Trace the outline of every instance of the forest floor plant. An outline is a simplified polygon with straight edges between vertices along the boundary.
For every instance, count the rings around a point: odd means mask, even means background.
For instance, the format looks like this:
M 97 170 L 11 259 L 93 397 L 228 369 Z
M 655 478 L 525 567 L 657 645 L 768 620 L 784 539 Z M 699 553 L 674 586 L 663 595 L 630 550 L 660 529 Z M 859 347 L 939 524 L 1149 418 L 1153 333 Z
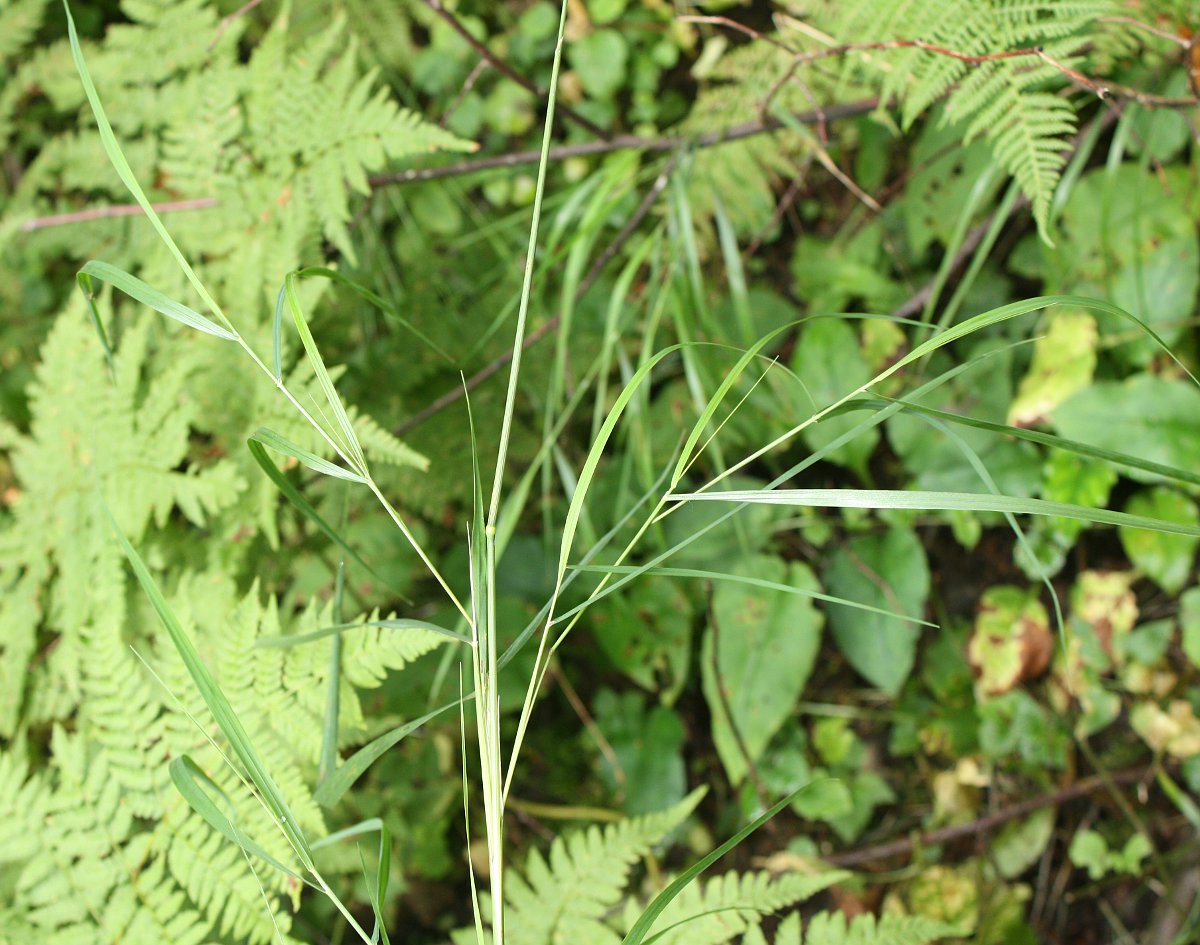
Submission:
M 919 407 L 919 397 L 972 366 L 962 365 L 926 381 L 902 399 L 867 401 L 874 387 L 953 342 L 1002 322 L 1057 305 L 1070 305 L 1131 321 L 1170 354 L 1157 335 L 1137 319 L 1110 303 L 1070 296 L 1048 296 L 1016 302 L 943 328 L 889 366 L 693 490 L 685 487 L 688 474 L 738 409 L 749 377 L 751 390 L 774 366 L 765 352 L 792 324 L 750 343 L 699 409 L 699 415 L 655 491 L 627 513 L 626 521 L 643 512 L 632 536 L 603 564 L 595 563 L 617 534 L 615 528 L 578 559 L 575 550 L 591 486 L 619 422 L 664 360 L 689 356 L 689 341 L 645 355 L 610 403 L 598 396 L 594 438 L 572 487 L 558 543 L 553 591 L 540 612 L 503 653 L 497 603 L 497 570 L 539 463 L 533 463 L 510 493 L 507 457 L 518 397 L 554 111 L 567 8 L 561 7 L 511 364 L 494 471 L 486 502 L 479 455 L 472 455 L 473 510 L 467 534 L 471 598 L 460 600 L 397 507 L 372 476 L 362 444 L 311 333 L 296 288 L 303 271 L 286 275 L 275 312 L 273 353 L 269 359 L 257 353 L 210 294 L 154 210 L 122 152 L 85 63 L 68 7 L 67 12 L 72 51 L 108 157 L 210 314 L 206 316 L 168 297 L 133 275 L 99 261 L 82 267 L 78 281 L 91 305 L 95 283 L 106 282 L 167 317 L 240 348 L 321 439 L 333 462 L 268 429 L 259 429 L 249 446 L 266 474 L 350 554 L 354 554 L 277 471 L 266 449 L 318 473 L 366 487 L 415 551 L 458 613 L 460 628 L 444 629 L 414 621 L 377 621 L 375 626 L 421 626 L 447 635 L 470 651 L 469 685 L 459 700 L 380 737 L 339 765 L 337 755 L 338 673 L 342 618 L 330 630 L 332 670 L 318 800 L 333 804 L 374 760 L 436 713 L 472 702 L 487 851 L 487 903 L 471 880 L 477 942 L 524 941 L 505 916 L 515 894 L 505 889 L 504 826 L 515 771 L 552 658 L 588 608 L 645 574 L 679 574 L 753 583 L 762 579 L 663 567 L 668 558 L 741 508 L 761 502 L 799 507 L 991 511 L 1004 514 L 1021 540 L 1015 515 L 1041 515 L 1200 537 L 1200 527 L 1155 518 L 999 494 L 984 466 L 975 464 L 985 490 L 978 493 L 849 489 L 787 489 L 782 486 L 830 453 L 902 410 L 945 428 L 965 419 Z M 233 755 L 227 760 L 285 838 L 295 862 L 283 863 L 242 830 L 222 805 L 220 788 L 186 755 L 171 761 L 171 777 L 191 807 L 250 860 L 262 861 L 327 895 L 362 942 L 389 941 L 383 909 L 391 852 L 387 828 L 374 818 L 315 842 L 307 837 L 247 732 L 137 552 L 117 529 L 118 540 Z M 318 869 L 315 851 L 333 841 L 377 831 L 380 837 L 378 862 L 369 886 L 376 928 L 368 932 Z M 760 490 L 725 489 L 725 480 L 829 416 L 864 409 L 870 414 Z M 624 941 L 630 945 L 657 939 L 664 930 L 655 924 L 677 896 L 707 868 L 794 799 L 793 794 L 776 803 L 665 887 L 629 925 Z M 645 534 L 689 502 L 733 502 L 732 510 L 639 566 L 625 565 Z M 1059 450 L 1185 482 L 1196 478 L 1183 470 L 1064 439 L 986 423 L 991 432 L 1039 440 Z M 513 654 L 536 639 L 536 652 L 514 737 L 506 748 L 501 729 L 500 677 Z M 324 399 L 307 405 L 286 384 L 282 367 L 282 323 L 287 310 Z M 556 431 L 584 396 L 577 388 L 563 413 L 550 421 L 540 456 L 552 455 Z M 586 574 L 599 576 L 580 604 L 563 607 L 563 589 Z M 912 925 L 910 941 L 926 941 L 954 932 L 950 926 Z M 788 587 L 789 591 L 846 607 L 881 612 L 869 605 Z M 90 309 L 106 352 L 112 353 L 98 310 Z M 922 624 L 919 614 L 883 613 Z M 753 908 L 735 902 L 716 911 Z M 463 751 L 464 796 L 469 767 Z

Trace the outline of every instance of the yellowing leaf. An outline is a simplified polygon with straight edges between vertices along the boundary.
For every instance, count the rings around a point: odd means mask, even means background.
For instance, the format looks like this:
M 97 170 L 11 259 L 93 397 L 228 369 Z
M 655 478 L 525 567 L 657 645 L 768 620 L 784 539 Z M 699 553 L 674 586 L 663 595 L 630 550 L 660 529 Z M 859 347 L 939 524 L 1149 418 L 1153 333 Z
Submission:
M 1097 327 L 1095 319 L 1086 311 L 1068 308 L 1050 315 L 1048 332 L 1036 342 L 1032 362 L 1009 409 L 1007 421 L 1010 425 L 1026 427 L 1044 422 L 1049 412 L 1073 394 L 1091 383 L 1096 363 Z

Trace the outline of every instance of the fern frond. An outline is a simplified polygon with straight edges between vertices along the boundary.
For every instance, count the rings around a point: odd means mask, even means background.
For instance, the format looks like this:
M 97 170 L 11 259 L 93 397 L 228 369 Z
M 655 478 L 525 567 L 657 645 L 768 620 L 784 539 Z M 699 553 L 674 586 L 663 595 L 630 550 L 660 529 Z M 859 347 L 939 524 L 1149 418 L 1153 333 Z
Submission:
M 33 36 L 41 24 L 48 0 L 12 0 L 0 5 L 0 61 L 7 59 L 20 50 Z
M 659 945 L 721 945 L 759 926 L 764 917 L 803 901 L 852 875 L 842 870 L 808 875 L 791 873 L 775 878 L 763 871 L 741 874 L 732 871 L 701 884 L 695 883 L 688 887 L 669 905 L 650 932 Z M 636 910 L 630 910 L 631 917 L 636 917 Z
M 869 914 L 858 916 L 848 922 L 844 912 L 821 912 L 810 921 L 803 940 L 804 945 L 923 945 L 943 939 L 962 935 L 962 930 L 937 921 L 918 916 L 886 915 L 879 919 Z M 798 915 L 787 928 L 781 927 L 776 938 L 776 945 L 801 945 Z
M 825 1 L 813 5 L 814 18 L 839 41 L 850 43 L 921 40 L 944 51 L 913 47 L 860 53 L 854 58 L 863 72 L 879 77 L 881 101 L 899 100 L 903 124 L 908 128 L 937 102 L 946 99 L 943 121 L 961 125 L 968 140 L 977 135 L 987 139 L 999 163 L 1012 175 L 1031 202 L 1035 220 L 1046 239 L 1050 204 L 1077 121 L 1070 103 L 1052 92 L 1067 80 L 1045 57 L 1033 55 L 973 62 L 961 57 L 981 57 L 1018 50 L 1043 49 L 1047 57 L 1064 66 L 1078 65 L 1075 55 L 1087 44 L 1089 31 L 1099 16 L 1115 11 L 1113 0 L 947 0 L 941 3 L 890 3 L 887 17 L 878 16 L 878 3 Z
M 704 793 L 696 790 L 673 808 L 606 826 L 603 830 L 594 826 L 554 840 L 546 858 L 536 851 L 531 852 L 522 876 L 510 871 L 505 883 L 509 922 L 506 937 L 515 945 L 556 945 L 562 941 L 586 945 L 620 941 L 618 935 L 603 923 L 604 914 L 620 901 L 632 865 L 655 846 L 692 811 Z

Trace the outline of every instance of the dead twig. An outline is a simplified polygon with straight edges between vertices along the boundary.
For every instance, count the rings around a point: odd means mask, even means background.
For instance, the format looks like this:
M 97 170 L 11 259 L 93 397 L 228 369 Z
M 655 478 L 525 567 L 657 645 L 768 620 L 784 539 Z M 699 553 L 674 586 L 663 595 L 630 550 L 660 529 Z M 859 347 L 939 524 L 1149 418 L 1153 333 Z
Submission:
M 911 856 L 920 848 L 937 845 L 989 833 L 1009 822 L 1023 817 L 1045 807 L 1056 806 L 1109 789 L 1114 785 L 1126 785 L 1147 782 L 1153 779 L 1156 770 L 1153 764 L 1104 775 L 1094 775 L 1052 792 L 1012 804 L 968 823 L 949 826 L 861 849 L 839 852 L 823 858 L 825 862 L 837 867 L 856 868 L 882 861 Z
M 263 0 L 249 0 L 244 5 L 232 13 L 224 17 L 219 23 L 215 32 L 214 37 L 207 48 L 208 52 L 214 49 L 230 25 L 239 18 L 254 9 Z
M 777 119 L 760 119 L 725 127 L 691 138 L 671 136 L 651 137 L 623 135 L 604 140 L 556 146 L 549 149 L 549 160 L 554 162 L 573 157 L 601 155 L 627 150 L 666 152 L 689 148 L 703 149 L 779 130 L 785 126 Z M 537 164 L 541 151 L 527 150 L 462 161 L 444 165 L 376 174 L 367 178 L 372 187 L 410 184 L 473 174 L 491 170 Z M 119 204 L 84 209 L 70 213 L 30 218 L 18 227 L 23 232 L 54 226 L 103 218 L 137 215 L 142 212 L 138 204 Z M 820 112 L 808 112 L 791 116 L 790 123 L 813 126 L 821 121 L 833 121 L 866 114 L 878 106 L 878 99 L 872 98 L 827 108 Z M 219 206 L 215 197 L 200 197 L 154 205 L 156 212 L 167 213 L 183 210 L 206 209 Z
M 716 16 L 688 15 L 676 18 L 683 22 L 717 25 L 736 30 L 755 39 L 767 41 L 793 56 L 793 62 L 779 85 L 786 81 L 799 67 L 819 60 L 844 56 L 850 53 L 902 49 L 918 49 L 974 65 L 1017 58 L 1038 58 L 1081 87 L 1104 99 L 1118 97 L 1150 108 L 1190 108 L 1200 104 L 1199 96 L 1162 96 L 1118 84 L 1101 82 L 1059 61 L 1039 46 L 982 54 L 973 54 L 920 40 L 896 40 L 841 44 L 806 52 L 796 50 L 775 38 L 766 36 L 726 17 Z

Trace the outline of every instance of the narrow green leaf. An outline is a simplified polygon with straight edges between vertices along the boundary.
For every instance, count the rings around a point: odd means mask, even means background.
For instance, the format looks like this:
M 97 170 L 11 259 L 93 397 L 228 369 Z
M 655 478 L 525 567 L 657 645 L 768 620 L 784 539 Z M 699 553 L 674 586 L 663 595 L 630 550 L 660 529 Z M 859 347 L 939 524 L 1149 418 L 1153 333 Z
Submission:
M 674 469 L 671 479 L 671 488 L 675 487 L 681 480 L 692 459 L 692 454 L 712 419 L 729 392 L 745 370 L 758 356 L 762 349 L 782 333 L 794 329 L 797 323 L 790 323 L 775 330 L 762 337 L 742 354 L 735 365 L 729 370 L 705 405 L 703 410 L 692 427 Z
M 328 808 L 336 804 L 357 779 L 383 754 L 410 734 L 444 712 L 459 705 L 460 700 L 456 700 L 392 730 L 378 737 L 359 750 L 342 764 L 314 793 L 314 799 L 322 806 Z
M 761 503 L 803 507 L 987 511 L 1018 514 L 1033 514 L 1075 519 L 1092 523 L 1123 526 L 1200 537 L 1200 527 L 1141 516 L 1050 501 L 1001 495 L 911 490 L 802 489 L 798 490 L 765 490 L 678 494 L 669 497 L 676 501 L 719 501 Z
M 103 261 L 93 260 L 86 263 L 77 274 L 77 283 L 91 307 L 93 294 L 91 279 L 97 279 L 111 285 L 163 315 L 189 327 L 225 340 L 237 341 L 238 336 L 215 322 L 173 299 L 131 274 Z
M 295 817 L 286 800 L 254 749 L 250 738 L 223 692 L 201 659 L 197 650 L 173 613 L 145 564 L 109 513 L 111 526 L 146 595 L 180 655 L 187 670 L 214 719 L 241 763 L 267 809 L 306 868 L 312 868 L 311 851 Z
M 284 282 L 284 294 L 303 346 L 332 413 L 341 431 L 350 460 L 361 469 L 367 468 L 362 449 L 352 424 L 330 377 L 302 310 L 296 291 L 297 274 L 293 271 L 286 276 Z
M 282 320 L 285 297 L 285 289 L 282 285 L 276 298 L 272 324 L 272 365 L 273 375 L 276 381 L 282 383 Z
M 315 276 L 325 278 L 349 288 L 394 321 L 410 332 L 437 354 L 450 363 L 455 363 L 456 359 L 430 338 L 415 325 L 407 319 L 392 305 L 375 292 L 335 270 L 325 267 L 314 266 L 300 269 L 296 274 L 300 278 Z
M 323 721 L 321 749 L 319 759 L 317 783 L 323 782 L 336 768 L 337 760 L 340 702 L 342 639 L 341 634 L 334 634 L 331 643 L 329 675 L 325 713 Z M 336 577 L 333 604 L 333 616 L 337 624 L 341 624 L 345 587 L 345 560 L 339 560 Z
M 390 876 L 392 842 L 390 832 L 382 819 L 374 817 L 359 822 L 329 835 L 312 843 L 312 849 L 316 850 L 339 842 L 366 834 L 378 832 L 380 837 L 375 880 L 373 884 L 368 877 L 368 896 L 371 902 L 375 920 L 375 927 L 370 940 L 375 941 L 381 936 L 385 945 L 390 941 L 383 922 L 381 910 Z
M 189 806 L 215 830 L 237 845 L 246 853 L 260 859 L 289 876 L 296 878 L 309 885 L 313 884 L 279 861 L 238 829 L 230 816 L 223 814 L 209 795 L 209 790 L 218 793 L 232 812 L 233 808 L 232 802 L 221 788 L 187 754 L 172 759 L 168 767 L 172 781 Z M 208 788 L 202 787 L 201 782 Z
M 179 249 L 139 184 L 118 143 L 84 60 L 75 25 L 67 0 L 63 0 L 68 30 L 68 36 L 74 62 L 86 95 L 96 121 L 103 148 L 117 174 L 145 213 L 151 224 L 201 298 L 221 323 L 228 329 L 232 327 Z
M 1075 440 L 1031 429 L 1006 425 L 929 407 L 906 400 L 885 398 L 885 402 L 900 404 L 904 410 L 918 413 L 956 424 L 999 434 L 1096 459 L 1109 463 L 1143 471 L 1168 479 L 1200 486 L 1200 474 L 1175 466 L 1167 465 L 1129 454 L 1095 446 Z M 878 409 L 883 401 L 857 400 L 843 406 L 842 410 Z
M 372 621 L 341 623 L 303 634 L 259 638 L 254 645 L 261 648 L 286 648 L 340 635 L 346 631 L 359 628 L 411 629 L 425 630 L 448 637 L 457 642 L 470 642 L 469 638 L 465 635 L 428 622 L 412 619 L 385 619 Z
M 642 945 L 655 922 L 675 898 L 710 866 L 738 845 L 779 813 L 810 786 L 806 785 L 789 794 L 681 874 L 652 900 L 622 941 L 622 945 Z
M 247 444 L 252 456 L 264 472 L 280 492 L 333 542 L 377 580 L 382 584 L 391 587 L 390 583 L 382 577 L 333 529 L 278 468 L 272 460 L 261 443 L 251 439 Z
M 558 567 L 558 578 L 560 583 L 565 571 L 584 504 L 602 455 L 623 412 L 638 389 L 659 362 L 682 347 L 677 343 L 658 352 L 640 367 L 621 390 L 591 447 L 580 472 L 563 525 Z
M 359 483 L 366 484 L 367 480 L 362 476 L 328 461 L 268 429 L 260 427 L 249 439 L 253 442 L 260 443 L 278 453 L 289 456 L 317 472 L 337 478 Z
M 833 604 L 862 610 L 916 624 L 937 628 L 937 624 L 914 617 L 854 601 L 791 585 L 748 576 L 690 568 L 656 567 L 645 569 L 638 566 L 572 566 L 572 570 L 588 572 L 628 575 L 652 575 L 738 583 L 810 598 Z
M 112 347 L 95 303 L 95 292 L 90 275 L 80 270 L 76 276 L 77 285 L 87 304 L 90 318 L 100 340 L 111 378 L 115 378 L 115 370 Z

